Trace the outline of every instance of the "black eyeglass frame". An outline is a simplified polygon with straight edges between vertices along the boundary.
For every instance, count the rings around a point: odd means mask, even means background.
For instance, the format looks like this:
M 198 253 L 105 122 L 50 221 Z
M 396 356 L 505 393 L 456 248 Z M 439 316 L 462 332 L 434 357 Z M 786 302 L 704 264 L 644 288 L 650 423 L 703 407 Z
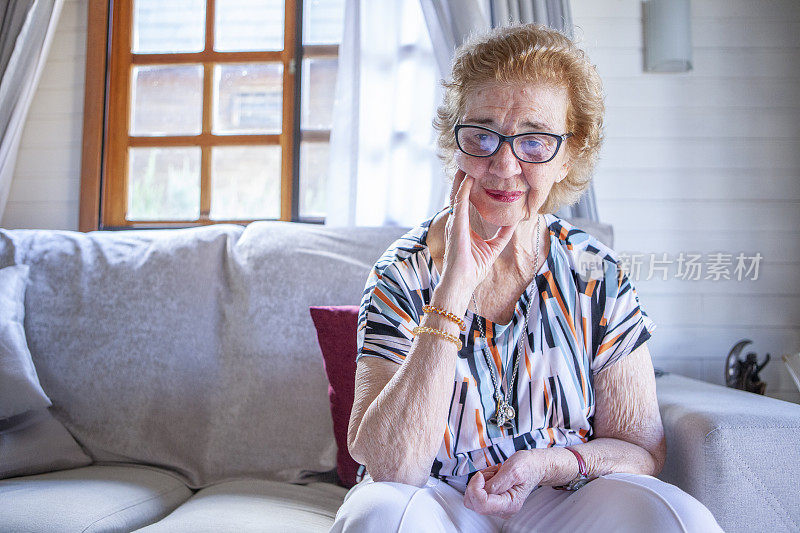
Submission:
M 464 153 L 473 157 L 490 157 L 496 154 L 500 149 L 504 142 L 508 142 L 513 155 L 522 162 L 539 164 L 549 162 L 557 155 L 561 145 L 567 138 L 573 136 L 572 131 L 561 135 L 547 132 L 526 132 L 514 135 L 508 136 L 482 126 L 467 124 L 457 124 L 454 128 L 454 134 L 457 147 Z M 543 161 L 529 161 L 520 157 L 515 151 L 513 141 L 518 137 L 532 134 L 541 135 L 546 135 L 556 139 L 557 143 L 556 147 L 551 157 Z M 458 134 L 459 130 L 466 127 L 480 129 L 494 134 L 498 136 L 500 140 L 496 148 L 492 153 L 485 155 L 477 155 L 469 153 L 461 147 Z

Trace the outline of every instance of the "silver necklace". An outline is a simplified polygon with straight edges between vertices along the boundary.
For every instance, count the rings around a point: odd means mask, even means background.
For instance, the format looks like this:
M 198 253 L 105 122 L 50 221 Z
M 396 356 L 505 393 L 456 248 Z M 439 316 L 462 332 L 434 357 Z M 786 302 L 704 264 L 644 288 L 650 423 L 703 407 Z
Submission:
M 482 350 L 486 363 L 489 368 L 495 392 L 494 397 L 497 404 L 496 410 L 489 422 L 500 427 L 508 429 L 513 428 L 513 420 L 516 414 L 514 409 L 510 404 L 515 384 L 520 359 L 524 356 L 523 338 L 527 333 L 530 313 L 533 302 L 532 297 L 528 305 L 523 326 L 523 330 L 520 335 L 518 345 L 518 355 L 515 362 L 511 383 L 507 390 L 505 397 L 502 396 L 488 352 L 488 344 L 483 323 L 478 319 L 481 336 L 483 341 Z M 540 243 L 539 220 L 537 216 L 536 233 L 536 240 L 534 268 L 534 283 L 538 270 L 539 244 Z M 473 292 L 472 299 L 476 309 L 476 314 L 481 315 Z

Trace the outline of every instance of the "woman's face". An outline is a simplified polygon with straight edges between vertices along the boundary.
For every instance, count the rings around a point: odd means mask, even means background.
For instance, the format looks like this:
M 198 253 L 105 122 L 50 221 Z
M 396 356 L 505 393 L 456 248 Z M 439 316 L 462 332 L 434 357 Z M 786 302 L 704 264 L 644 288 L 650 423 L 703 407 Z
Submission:
M 475 157 L 456 150 L 456 162 L 459 168 L 475 179 L 470 195 L 470 200 L 483 219 L 498 226 L 510 225 L 519 220 L 530 219 L 544 203 L 553 184 L 563 179 L 570 169 L 565 140 L 561 145 L 555 157 L 547 163 L 530 163 L 521 161 L 515 157 L 509 144 L 504 142 L 496 153 L 489 157 Z M 560 135 L 566 133 L 567 93 L 566 88 L 544 83 L 505 84 L 491 83 L 480 86 L 467 95 L 465 114 L 461 124 L 480 125 L 505 135 L 536 131 L 552 133 Z M 518 199 L 511 201 L 503 201 L 490 192 L 522 192 Z

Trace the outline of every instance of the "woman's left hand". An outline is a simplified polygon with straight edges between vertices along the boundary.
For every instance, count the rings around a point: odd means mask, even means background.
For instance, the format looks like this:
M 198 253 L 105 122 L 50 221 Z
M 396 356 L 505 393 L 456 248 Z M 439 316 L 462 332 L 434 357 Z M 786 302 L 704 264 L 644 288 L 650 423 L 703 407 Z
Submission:
M 474 474 L 467 486 L 464 496 L 464 503 L 466 507 L 484 515 L 493 515 L 508 519 L 519 512 L 528 496 L 544 477 L 545 471 L 544 454 L 539 450 L 519 450 L 501 464 L 489 467 Z

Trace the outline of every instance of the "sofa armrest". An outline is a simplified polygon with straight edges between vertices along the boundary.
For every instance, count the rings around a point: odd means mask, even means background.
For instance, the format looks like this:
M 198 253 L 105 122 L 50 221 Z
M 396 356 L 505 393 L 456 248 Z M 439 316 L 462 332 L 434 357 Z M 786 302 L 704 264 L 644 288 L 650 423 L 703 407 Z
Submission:
M 667 442 L 667 459 L 659 478 L 679 487 L 696 498 L 709 508 L 725 531 L 800 531 L 800 493 L 797 488 L 800 477 L 800 447 L 798 440 L 800 425 L 800 405 L 672 374 L 666 374 L 656 379 L 659 405 Z

